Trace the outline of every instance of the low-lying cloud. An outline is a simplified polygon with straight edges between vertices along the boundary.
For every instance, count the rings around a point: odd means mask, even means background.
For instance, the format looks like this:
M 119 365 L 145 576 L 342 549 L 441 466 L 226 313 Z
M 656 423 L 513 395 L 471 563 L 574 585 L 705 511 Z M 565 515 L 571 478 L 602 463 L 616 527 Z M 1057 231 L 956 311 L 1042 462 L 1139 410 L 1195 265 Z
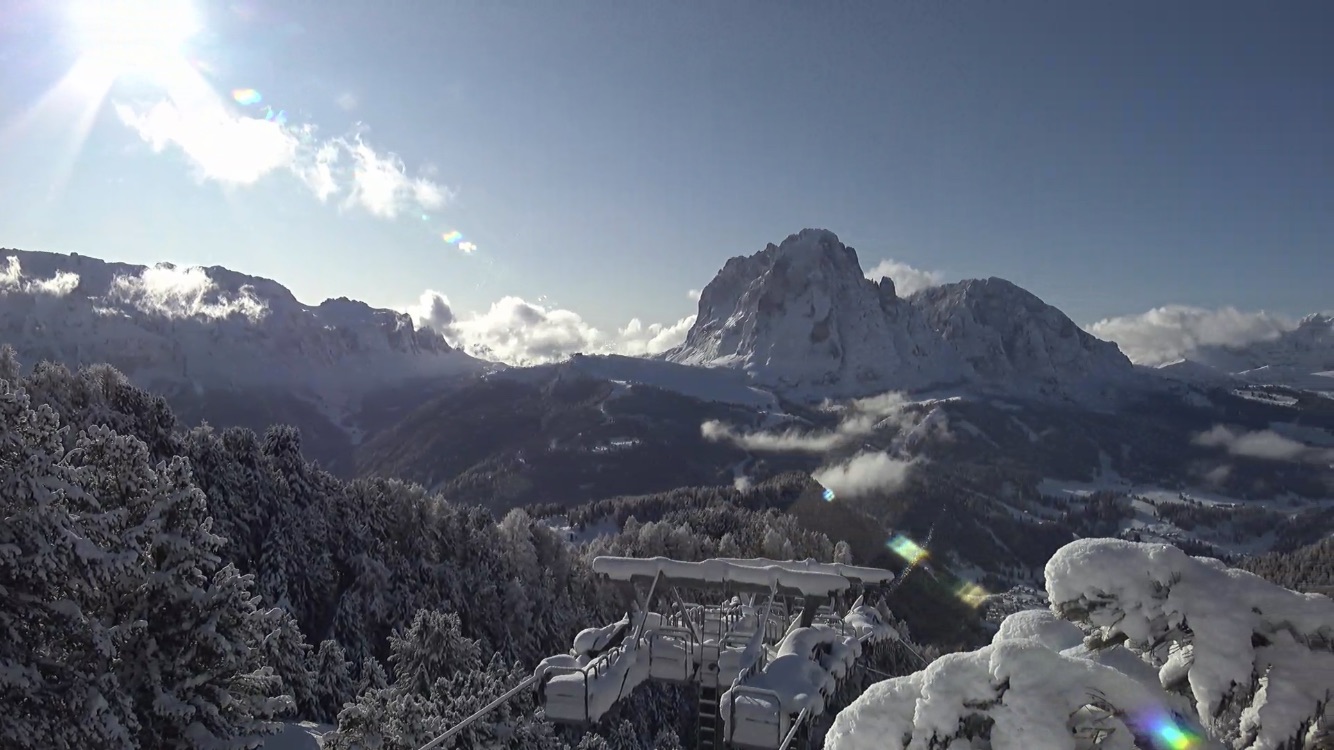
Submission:
M 746 451 L 764 453 L 808 453 L 827 457 L 846 450 L 883 427 L 907 428 L 912 426 L 916 417 L 909 408 L 911 404 L 902 393 L 888 392 L 877 396 L 856 400 L 844 407 L 837 426 L 831 430 L 819 431 L 799 430 L 743 432 L 714 419 L 701 424 L 701 433 L 705 440 L 730 443 Z M 894 491 L 903 485 L 914 465 L 914 461 L 895 458 L 885 451 L 861 450 L 851 457 L 828 460 L 811 475 L 815 480 L 839 497 L 853 499 L 875 493 Z
M 164 263 L 144 269 L 137 274 L 118 274 L 112 277 L 106 290 L 88 290 L 87 294 L 99 296 L 103 302 L 113 307 L 117 305 L 166 318 L 184 318 L 203 317 L 219 319 L 240 315 L 256 321 L 268 313 L 267 303 L 259 298 L 249 286 L 244 286 L 235 294 L 221 290 L 202 267 L 182 268 Z M 17 256 L 9 256 L 0 261 L 0 293 L 18 293 L 31 295 L 39 299 L 46 297 L 61 298 L 73 293 L 81 283 L 80 275 L 72 272 L 59 271 L 49 278 L 35 278 L 25 273 Z
M 47 279 L 36 279 L 25 276 L 17 256 L 7 256 L 0 265 L 0 292 L 14 292 L 51 297 L 64 297 L 73 291 L 79 284 L 80 278 L 77 274 L 62 271 Z
M 837 426 L 830 431 L 807 431 L 791 429 L 779 432 L 769 431 L 742 432 L 717 420 L 706 421 L 701 426 L 702 437 L 714 442 L 729 442 L 745 450 L 755 452 L 826 454 L 853 443 L 873 433 L 878 427 L 890 424 L 902 427 L 912 419 L 906 408 L 909 403 L 902 393 L 888 392 L 883 394 L 854 401 L 847 406 Z
M 812 476 L 820 484 L 833 491 L 835 497 L 854 499 L 878 493 L 893 491 L 904 486 L 914 462 L 896 459 L 883 452 L 862 452 L 845 461 L 838 462 L 818 469 Z
M 1192 442 L 1197 445 L 1225 449 L 1230 455 L 1274 461 L 1299 462 L 1321 464 L 1334 464 L 1334 450 L 1314 447 L 1282 435 L 1272 430 L 1249 431 L 1231 428 L 1220 424 L 1195 436 Z
M 199 316 L 218 319 L 240 315 L 256 321 L 267 313 L 267 304 L 258 298 L 249 286 L 242 287 L 237 294 L 229 294 L 220 289 L 202 268 L 178 268 L 169 264 L 161 264 L 144 270 L 138 275 L 118 275 L 112 279 L 107 300 L 132 306 L 140 310 L 171 318 L 190 318 Z
M 285 172 L 294 176 L 322 203 L 341 196 L 340 207 L 360 209 L 380 218 L 392 219 L 406 212 L 432 210 L 444 205 L 452 196 L 448 189 L 426 176 L 410 176 L 402 160 L 394 153 L 378 151 L 363 140 L 360 133 L 321 139 L 312 125 L 293 126 L 279 120 L 248 117 L 237 113 L 230 104 L 210 92 L 193 96 L 173 95 L 146 106 L 117 103 L 114 110 L 121 121 L 159 153 L 174 148 L 187 158 L 198 179 L 233 186 L 250 186 L 269 174 Z
M 646 324 L 634 318 L 623 328 L 609 333 L 591 325 L 575 312 L 525 300 L 515 296 L 509 296 L 495 302 L 484 312 L 462 316 L 455 313 L 445 295 L 429 289 L 407 312 L 417 324 L 437 331 L 454 345 L 474 355 L 515 365 L 529 365 L 557 361 L 576 353 L 597 353 L 637 355 L 658 354 L 681 343 L 696 317 L 691 315 L 670 324 Z
M 938 286 L 943 282 L 943 274 L 937 271 L 919 269 L 905 263 L 891 259 L 884 259 L 865 272 L 865 276 L 873 281 L 878 281 L 883 277 L 889 277 L 894 283 L 896 294 L 901 297 L 906 297 L 918 291 Z
M 1190 357 L 1202 348 L 1216 346 L 1241 346 L 1264 340 L 1271 340 L 1296 327 L 1297 322 L 1291 318 L 1263 311 L 1249 312 L 1230 307 L 1211 309 L 1178 305 L 1171 305 L 1153 309 L 1141 314 L 1108 318 L 1087 326 L 1088 332 L 1099 338 L 1117 343 L 1125 354 L 1136 364 L 1154 366 Z

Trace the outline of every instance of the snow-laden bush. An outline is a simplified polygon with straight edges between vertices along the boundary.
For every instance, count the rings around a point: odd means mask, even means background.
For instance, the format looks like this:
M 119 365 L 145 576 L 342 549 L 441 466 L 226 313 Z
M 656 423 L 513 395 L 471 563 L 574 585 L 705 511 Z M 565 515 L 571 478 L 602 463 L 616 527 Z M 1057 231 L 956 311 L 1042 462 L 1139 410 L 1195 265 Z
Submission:
M 1108 666 L 1057 652 L 1037 640 L 1024 638 L 998 641 L 977 651 L 944 655 L 920 672 L 875 684 L 836 718 L 825 745 L 834 750 L 873 750 L 990 748 L 996 750 L 1076 750 L 1099 739 L 1107 750 L 1149 747 L 1148 739 L 1158 725 L 1176 725 L 1189 732 L 1189 723 L 1169 715 L 1162 691 Z
M 1228 746 L 1242 750 L 1281 750 L 1316 746 L 1311 738 L 1334 689 L 1334 601 L 1322 596 L 1297 594 L 1211 560 L 1195 558 L 1167 545 L 1100 539 L 1075 541 L 1058 551 L 1045 568 L 1052 610 L 1016 612 L 1004 620 L 991 645 L 973 652 L 946 655 L 918 673 L 877 683 L 837 717 L 826 741 L 830 750 L 967 748 L 972 750 L 1188 747 L 1192 750 Z
M 1211 559 L 1190 556 L 1169 545 L 1099 539 L 1075 541 L 1058 551 L 1046 566 L 1047 589 L 1054 611 L 1093 632 L 1092 646 L 1122 642 L 1158 670 L 1161 683 L 1168 690 L 1190 696 L 1209 733 L 1238 747 L 1259 750 L 1277 748 L 1307 733 L 1334 693 L 1334 600 L 1322 595 L 1297 593 Z

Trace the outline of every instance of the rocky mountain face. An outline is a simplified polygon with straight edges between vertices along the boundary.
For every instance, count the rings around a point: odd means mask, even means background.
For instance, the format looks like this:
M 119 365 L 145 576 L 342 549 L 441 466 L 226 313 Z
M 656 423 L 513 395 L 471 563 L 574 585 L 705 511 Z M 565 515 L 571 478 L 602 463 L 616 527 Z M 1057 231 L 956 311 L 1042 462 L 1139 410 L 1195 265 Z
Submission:
M 975 380 L 986 382 L 1028 381 L 1056 385 L 1087 378 L 1113 377 L 1131 372 L 1132 365 L 1115 344 L 1098 339 L 1084 331 L 1062 312 L 1007 280 L 994 278 L 963 281 L 923 290 L 911 298 L 911 304 L 923 315 L 932 331 L 941 337 L 968 365 Z
M 701 293 L 696 321 L 683 344 L 664 356 L 675 363 L 744 369 L 757 383 L 793 393 L 817 394 L 822 397 L 857 396 L 890 390 L 916 391 L 967 384 L 998 390 L 1058 390 L 1092 378 L 1114 378 L 1134 370 L 1115 345 L 1093 338 L 1060 312 L 1024 290 L 1001 279 L 971 280 L 926 290 L 906 299 L 898 297 L 891 279 L 868 280 L 854 251 L 828 230 L 806 229 L 753 255 L 731 259 Z
M 30 364 L 42 359 L 68 363 L 109 362 L 143 385 L 158 388 L 187 384 L 197 389 L 268 386 L 320 397 L 390 385 L 406 380 L 481 369 L 481 363 L 451 348 L 442 337 L 430 330 L 417 330 L 407 315 L 339 297 L 316 306 L 303 305 L 280 283 L 219 268 L 181 268 L 165 263 L 150 267 L 108 262 L 76 255 L 0 249 L 0 339 L 13 344 Z
M 165 263 L 149 267 L 104 261 L 74 254 L 0 250 L 0 342 L 12 345 L 28 368 L 44 360 L 76 367 L 105 361 L 139 385 L 166 396 L 182 421 L 245 426 L 261 431 L 278 422 L 300 426 L 312 455 L 331 468 L 350 467 L 352 447 L 367 430 L 363 402 L 371 395 L 378 404 L 395 395 L 408 401 L 444 382 L 484 371 L 489 365 L 455 350 L 436 332 L 416 329 L 407 315 L 341 297 L 313 306 L 301 303 L 280 283 L 220 268 L 182 268 Z

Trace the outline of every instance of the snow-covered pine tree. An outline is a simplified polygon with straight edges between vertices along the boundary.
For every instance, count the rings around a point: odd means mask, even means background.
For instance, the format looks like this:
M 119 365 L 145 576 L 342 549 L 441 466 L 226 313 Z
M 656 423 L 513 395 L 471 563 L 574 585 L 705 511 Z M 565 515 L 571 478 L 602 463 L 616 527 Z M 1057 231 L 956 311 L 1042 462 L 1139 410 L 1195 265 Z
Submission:
M 103 507 L 78 484 L 77 472 L 65 462 L 59 417 L 49 405 L 33 410 L 27 394 L 0 379 L 0 717 L 0 747 L 71 747 L 136 748 L 137 718 L 111 667 L 115 654 L 116 624 L 103 618 L 108 593 L 134 567 L 134 555 L 117 545 L 121 511 Z M 11 375 L 18 370 L 10 349 L 0 354 L 0 369 Z
M 367 692 L 386 688 L 389 684 L 388 674 L 382 664 L 373 656 L 366 656 L 361 662 L 356 691 L 358 696 Z
M 318 707 L 317 719 L 321 721 L 334 721 L 345 704 L 355 699 L 356 684 L 353 678 L 350 665 L 341 646 L 335 640 L 326 640 L 321 642 L 314 658 L 313 674 L 315 683 L 314 691 Z
M 315 688 L 312 650 L 291 614 L 280 607 L 273 607 L 264 612 L 266 633 L 260 645 L 264 663 L 271 666 L 276 674 L 282 681 L 284 693 L 291 695 L 293 702 L 291 717 L 312 720 L 321 715 Z
M 139 441 L 115 435 L 108 430 L 93 428 L 80 445 L 87 454 L 133 456 L 130 466 L 101 466 L 105 470 L 119 469 L 116 475 L 146 477 L 150 485 L 127 503 L 132 520 L 124 535 L 129 544 L 141 551 L 142 578 L 121 582 L 116 610 L 132 624 L 121 648 L 118 675 L 140 718 L 140 743 L 147 748 L 254 748 L 261 737 L 278 729 L 270 719 L 287 709 L 292 699 L 280 694 L 281 680 L 261 663 L 259 646 L 267 633 L 265 614 L 257 609 L 258 597 L 252 594 L 253 579 L 220 562 L 216 554 L 223 541 L 211 532 L 204 494 L 191 483 L 188 463 L 181 457 L 147 471 L 147 450 Z

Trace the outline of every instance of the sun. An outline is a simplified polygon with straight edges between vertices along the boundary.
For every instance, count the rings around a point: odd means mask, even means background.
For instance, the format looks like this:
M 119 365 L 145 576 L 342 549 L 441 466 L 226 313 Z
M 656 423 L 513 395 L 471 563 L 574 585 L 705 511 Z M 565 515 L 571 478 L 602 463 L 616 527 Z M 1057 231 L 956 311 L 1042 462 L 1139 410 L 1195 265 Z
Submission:
M 80 52 L 117 75 L 130 72 L 161 73 L 183 61 L 186 43 L 200 30 L 199 20 L 189 0 L 73 0 L 70 6 L 70 17 Z

